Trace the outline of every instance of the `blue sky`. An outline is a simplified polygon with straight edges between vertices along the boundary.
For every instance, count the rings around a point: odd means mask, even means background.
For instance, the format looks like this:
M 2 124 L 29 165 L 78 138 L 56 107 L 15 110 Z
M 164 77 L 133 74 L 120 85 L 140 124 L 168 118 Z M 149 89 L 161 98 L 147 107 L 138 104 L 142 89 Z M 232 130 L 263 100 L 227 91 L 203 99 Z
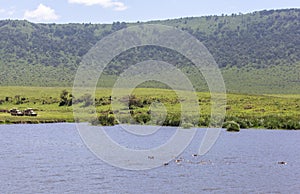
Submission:
M 247 13 L 267 9 L 300 8 L 300 0 L 254 0 L 250 1 L 238 0 L 0 0 L 0 19 L 25 19 L 32 22 L 47 23 L 111 23 L 115 21 L 123 21 L 128 22 L 145 21 L 163 19 L 168 19 L 192 16 L 215 15 L 238 13 Z

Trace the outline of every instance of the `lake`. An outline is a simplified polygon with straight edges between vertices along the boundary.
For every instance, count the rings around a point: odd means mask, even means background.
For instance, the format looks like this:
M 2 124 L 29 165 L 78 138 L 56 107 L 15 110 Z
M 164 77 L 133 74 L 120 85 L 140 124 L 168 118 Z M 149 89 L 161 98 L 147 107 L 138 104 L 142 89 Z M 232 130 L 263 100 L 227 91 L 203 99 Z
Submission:
M 168 165 L 149 170 L 133 171 L 114 167 L 97 158 L 83 143 L 75 124 L 66 123 L 58 124 L 18 125 L 0 125 L 0 193 L 300 193 L 300 131 L 270 130 L 242 130 L 238 133 L 230 133 L 223 130 L 217 142 L 206 155 L 195 157 L 191 155 L 198 152 L 199 142 L 203 137 L 205 130 L 199 129 L 191 144 L 178 158 L 183 158 L 182 162 L 171 161 Z M 116 140 L 128 145 L 132 141 L 142 147 L 155 146 L 166 140 L 175 129 L 171 127 L 165 127 L 154 137 L 149 137 L 151 141 L 137 141 L 139 137 L 133 138 L 124 134 L 118 139 L 118 126 L 107 127 L 111 134 L 116 133 Z M 277 163 L 284 160 L 286 164 Z

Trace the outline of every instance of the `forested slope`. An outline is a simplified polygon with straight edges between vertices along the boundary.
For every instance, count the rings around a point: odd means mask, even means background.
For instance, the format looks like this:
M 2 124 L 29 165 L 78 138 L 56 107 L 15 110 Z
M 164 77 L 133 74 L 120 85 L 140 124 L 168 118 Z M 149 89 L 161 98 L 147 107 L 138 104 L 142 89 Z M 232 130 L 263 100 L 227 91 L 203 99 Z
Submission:
M 283 10 L 277 10 L 261 11 L 247 14 L 195 17 L 146 22 L 173 26 L 190 33 L 203 42 L 214 57 L 224 75 L 228 90 L 232 92 L 251 92 L 256 93 L 262 90 L 271 93 L 300 91 L 299 59 L 300 55 L 300 9 L 287 9 Z M 118 30 L 138 23 L 124 23 L 116 22 L 112 24 L 38 24 L 17 20 L 1 20 L 0 25 L 0 85 L 60 86 L 71 86 L 74 76 L 82 58 L 95 43 L 105 36 Z M 131 64 L 148 59 L 159 59 L 175 64 L 186 72 L 193 81 L 198 82 L 204 81 L 193 72 L 192 64 L 179 54 L 161 48 L 147 47 L 129 51 L 116 58 L 106 70 L 109 75 L 104 85 L 111 83 L 112 78 L 119 74 Z M 206 88 L 195 86 L 201 91 Z

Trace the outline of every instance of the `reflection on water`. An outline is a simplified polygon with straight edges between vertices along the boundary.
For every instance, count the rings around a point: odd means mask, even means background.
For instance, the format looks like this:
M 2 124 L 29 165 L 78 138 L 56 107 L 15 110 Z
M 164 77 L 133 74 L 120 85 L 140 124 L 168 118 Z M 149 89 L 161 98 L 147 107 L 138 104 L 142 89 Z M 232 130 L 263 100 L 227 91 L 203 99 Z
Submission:
M 142 171 L 130 171 L 113 167 L 101 161 L 90 152 L 82 142 L 74 124 L 47 124 L 43 125 L 0 125 L 0 193 L 143 193 L 197 193 L 201 192 L 224 193 L 247 193 L 251 192 L 260 193 L 295 193 L 300 190 L 299 180 L 300 176 L 300 131 L 243 130 L 239 133 L 228 133 L 223 131 L 217 142 L 206 156 L 193 156 L 197 151 L 205 130 L 199 129 L 197 136 L 184 153 L 176 158 L 168 164 L 152 170 Z M 145 139 L 140 139 L 127 134 L 116 127 L 111 127 L 107 129 L 112 137 L 121 144 L 133 148 L 145 148 L 160 145 L 173 134 L 175 128 L 166 128 Z M 287 164 L 278 164 L 284 160 Z

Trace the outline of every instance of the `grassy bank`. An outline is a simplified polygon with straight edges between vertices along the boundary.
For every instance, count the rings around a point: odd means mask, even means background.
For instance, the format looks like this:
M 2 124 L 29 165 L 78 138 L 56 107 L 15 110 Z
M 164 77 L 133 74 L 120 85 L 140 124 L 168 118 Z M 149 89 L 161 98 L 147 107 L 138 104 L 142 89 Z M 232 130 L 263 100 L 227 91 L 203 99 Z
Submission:
M 0 112 L 0 123 L 41 123 L 64 122 L 74 122 L 73 107 L 81 108 L 85 110 L 79 120 L 81 122 L 89 121 L 95 124 L 110 125 L 119 123 L 118 121 L 135 124 L 154 124 L 176 126 L 180 124 L 180 117 L 181 103 L 174 91 L 162 89 L 153 89 L 147 88 L 134 90 L 130 98 L 129 116 L 125 114 L 120 116 L 116 120 L 115 115 L 121 110 L 112 110 L 111 103 L 111 91 L 108 89 L 97 89 L 95 97 L 92 103 L 96 106 L 96 114 L 93 109 L 93 105 L 87 104 L 86 97 L 80 96 L 71 96 L 72 88 L 12 87 L 0 87 L 0 110 L 8 110 L 12 108 L 16 108 L 23 110 L 30 107 L 34 109 L 38 113 L 38 117 L 19 116 L 12 116 L 8 113 Z M 243 128 L 292 129 L 300 129 L 300 95 L 255 95 L 233 94 L 227 94 L 226 116 L 225 121 L 235 121 Z M 211 101 L 209 93 L 204 93 L 198 92 L 198 97 L 200 117 L 195 120 L 192 113 L 188 122 L 188 126 L 208 126 L 210 122 Z M 68 93 L 66 96 L 67 100 L 73 100 L 73 106 L 59 106 L 62 100 L 61 95 L 65 88 Z M 150 111 L 155 109 L 155 104 L 158 106 L 164 105 L 166 111 L 166 115 L 160 114 L 159 110 L 155 112 L 157 117 L 154 121 L 150 117 L 156 116 Z

